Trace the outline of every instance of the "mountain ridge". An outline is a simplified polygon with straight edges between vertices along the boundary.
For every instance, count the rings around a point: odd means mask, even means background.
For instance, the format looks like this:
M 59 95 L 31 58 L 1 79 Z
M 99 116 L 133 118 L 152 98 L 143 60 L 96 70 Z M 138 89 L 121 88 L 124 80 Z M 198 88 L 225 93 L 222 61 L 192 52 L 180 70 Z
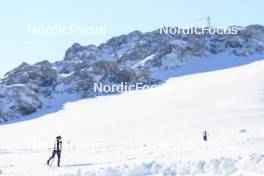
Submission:
M 52 63 L 46 60 L 37 63 L 32 65 L 23 63 L 18 67 L 6 73 L 4 77 L 0 80 L 0 122 L 5 122 L 26 116 L 38 111 L 48 106 L 50 101 L 57 101 L 53 99 L 58 95 L 75 95 L 80 98 L 92 97 L 102 95 L 92 91 L 93 83 L 112 84 L 118 84 L 125 81 L 129 84 L 142 83 L 148 85 L 159 84 L 163 81 L 153 75 L 158 71 L 167 71 L 172 70 L 202 58 L 223 53 L 243 57 L 264 53 L 264 27 L 260 25 L 250 25 L 239 31 L 238 34 L 230 35 L 206 34 L 200 35 L 192 34 L 188 35 L 180 34 L 159 34 L 158 30 L 145 33 L 138 31 L 112 38 L 98 46 L 92 45 L 85 46 L 75 43 L 66 50 L 63 60 Z

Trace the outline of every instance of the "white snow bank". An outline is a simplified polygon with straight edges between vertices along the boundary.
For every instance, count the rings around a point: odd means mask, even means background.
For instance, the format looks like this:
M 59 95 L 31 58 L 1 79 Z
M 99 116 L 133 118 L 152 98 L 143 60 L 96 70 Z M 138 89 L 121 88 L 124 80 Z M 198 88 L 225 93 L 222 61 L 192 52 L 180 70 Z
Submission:
M 168 163 L 160 161 L 154 161 L 146 163 L 137 164 L 131 165 L 127 164 L 123 165 L 102 167 L 96 170 L 80 168 L 74 173 L 66 173 L 61 176 L 94 176 L 98 175 L 103 176 L 121 176 L 125 175 L 130 176 L 164 176 L 172 176 L 179 175 L 177 176 L 198 175 L 222 175 L 226 176 L 239 175 L 264 175 L 264 155 L 258 154 L 252 154 L 245 158 L 237 157 L 239 158 L 217 158 L 211 159 L 207 161 L 203 160 L 191 161 L 181 161 L 181 160 L 174 162 Z

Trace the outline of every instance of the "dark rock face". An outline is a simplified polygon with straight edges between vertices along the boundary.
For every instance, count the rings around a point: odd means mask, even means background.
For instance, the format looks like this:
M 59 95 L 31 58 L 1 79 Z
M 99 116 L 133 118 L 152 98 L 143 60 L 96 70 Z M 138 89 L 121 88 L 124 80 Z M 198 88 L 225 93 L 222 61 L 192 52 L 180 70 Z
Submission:
M 223 34 L 224 35 L 216 34 L 212 35 L 208 34 L 199 35 L 195 34 L 185 35 L 187 34 L 160 34 L 158 30 L 146 33 L 142 33 L 138 31 L 112 38 L 105 43 L 98 46 L 93 45 L 83 46 L 77 43 L 73 44 L 66 52 L 63 60 L 52 63 L 44 61 L 32 65 L 25 63 L 7 73 L 0 81 L 0 122 L 4 122 L 10 120 L 22 117 L 33 113 L 48 105 L 52 101 L 56 101 L 55 97 L 59 95 L 68 96 L 73 95 L 79 97 L 89 97 L 101 95 L 92 91 L 94 83 L 99 83 L 111 85 L 123 82 L 130 84 L 141 83 L 149 85 L 156 84 L 161 81 L 152 76 L 155 71 L 164 71 L 177 68 L 198 58 L 205 57 L 225 52 L 241 57 L 255 54 L 264 53 L 264 27 L 259 25 L 251 25 L 239 30 L 238 34 L 231 35 Z
M 119 69 L 119 67 L 117 63 L 112 61 L 106 61 L 103 60 L 99 61 L 94 64 L 93 63 L 92 69 L 93 67 L 93 72 L 96 74 L 101 74 L 105 76 L 109 75 L 113 73 L 116 73 Z
M 37 111 L 37 108 L 33 106 L 33 105 L 28 102 L 21 102 L 20 101 L 19 106 L 11 106 L 10 109 L 12 109 L 16 112 L 23 115 L 28 115 Z
M 135 72 L 136 71 L 131 70 L 133 71 L 123 70 L 118 71 L 114 76 L 113 79 L 114 82 L 119 84 L 123 82 L 131 83 L 135 83 L 139 81 L 137 81 L 137 76 Z
M 40 87 L 46 87 L 50 86 L 56 81 L 57 77 L 57 72 L 52 68 L 52 64 L 47 61 L 42 61 L 44 62 L 40 62 L 33 65 L 31 65 L 24 63 L 17 68 L 6 74 L 6 78 L 3 79 L 3 83 L 7 85 L 22 84 L 34 84 Z
M 2 86 L 0 87 L 1 95 L 0 101 L 1 113 L 0 122 L 2 122 L 18 118 L 22 116 L 31 114 L 31 113 L 35 112 L 40 108 L 42 107 L 43 103 L 41 100 L 44 97 L 37 92 L 36 92 L 34 87 L 30 86 L 26 86 L 21 84 L 17 85 L 7 86 Z

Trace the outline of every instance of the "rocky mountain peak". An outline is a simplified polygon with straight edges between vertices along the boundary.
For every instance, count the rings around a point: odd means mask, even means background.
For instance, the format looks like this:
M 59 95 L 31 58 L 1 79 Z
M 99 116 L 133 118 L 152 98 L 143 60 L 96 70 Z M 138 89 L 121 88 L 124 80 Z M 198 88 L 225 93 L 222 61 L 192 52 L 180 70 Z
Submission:
M 245 27 L 240 27 L 237 34 L 228 35 L 210 34 L 206 33 L 201 35 L 193 34 L 188 35 L 184 34 L 160 34 L 159 30 L 143 33 L 139 31 L 135 31 L 125 35 L 114 37 L 98 46 L 93 45 L 83 46 L 75 42 L 66 52 L 63 60 L 52 63 L 46 60 L 37 63 L 32 65 L 24 63 L 7 73 L 0 81 L 0 122 L 4 122 L 10 120 L 22 117 L 40 110 L 45 107 L 52 101 L 56 101 L 55 97 L 64 96 L 89 97 L 101 95 L 92 91 L 94 83 L 111 84 L 118 84 L 125 81 L 129 84 L 139 83 L 148 84 L 155 84 L 161 81 L 153 76 L 155 72 L 176 69 L 180 66 L 208 56 L 224 53 L 241 57 L 264 53 L 264 27 L 260 25 L 253 25 Z

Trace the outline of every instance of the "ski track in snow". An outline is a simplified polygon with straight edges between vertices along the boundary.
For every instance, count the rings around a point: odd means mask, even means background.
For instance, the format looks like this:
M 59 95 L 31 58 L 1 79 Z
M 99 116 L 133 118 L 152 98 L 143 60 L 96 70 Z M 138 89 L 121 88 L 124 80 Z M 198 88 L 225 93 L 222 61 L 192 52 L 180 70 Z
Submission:
M 31 176 L 108 176 L 127 175 L 131 176 L 160 175 L 172 176 L 177 175 L 200 175 L 207 176 L 216 175 L 251 176 L 264 175 L 264 133 L 263 129 L 264 123 L 264 61 L 260 60 L 243 66 L 208 72 L 193 74 L 171 78 L 162 85 L 154 89 L 139 91 L 128 92 L 121 95 L 101 97 L 68 103 L 58 112 L 49 114 L 37 119 L 0 126 L 0 175 L 17 176 L 26 175 Z M 51 167 L 45 164 L 50 155 L 54 140 L 56 135 L 63 135 L 62 167 L 56 168 L 56 157 Z M 209 133 L 209 142 L 202 141 L 202 133 L 206 129 Z M 209 66 L 204 62 L 199 64 L 199 68 Z M 186 70 L 190 66 L 186 65 L 178 70 Z

